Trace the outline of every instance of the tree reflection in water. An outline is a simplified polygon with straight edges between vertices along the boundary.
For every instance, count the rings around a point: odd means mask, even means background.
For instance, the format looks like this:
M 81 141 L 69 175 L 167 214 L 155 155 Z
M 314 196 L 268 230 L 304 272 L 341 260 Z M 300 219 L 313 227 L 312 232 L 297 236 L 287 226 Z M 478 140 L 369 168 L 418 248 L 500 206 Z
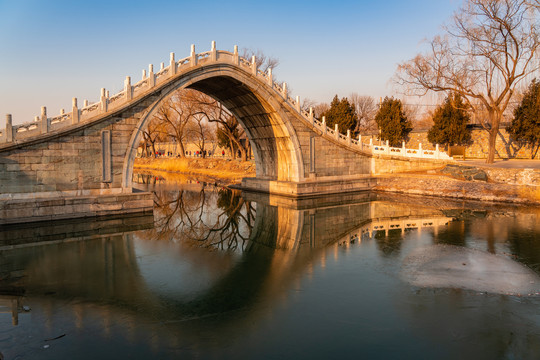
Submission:
M 156 239 L 166 239 L 172 241 L 186 241 L 199 246 L 208 247 L 224 250 L 245 250 L 253 228 L 255 217 L 255 207 L 253 203 L 242 198 L 240 191 L 203 184 L 192 184 L 189 189 L 183 188 L 176 191 L 155 191 L 155 227 L 152 231 L 152 237 Z

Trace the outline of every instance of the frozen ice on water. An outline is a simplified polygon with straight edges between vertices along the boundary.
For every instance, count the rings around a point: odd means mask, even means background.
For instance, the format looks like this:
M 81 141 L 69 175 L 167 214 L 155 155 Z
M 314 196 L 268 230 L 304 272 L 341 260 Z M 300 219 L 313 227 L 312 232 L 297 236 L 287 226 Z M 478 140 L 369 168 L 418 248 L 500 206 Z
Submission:
M 483 292 L 519 295 L 528 295 L 540 292 L 540 277 L 535 272 L 523 265 L 507 257 L 493 254 L 480 250 L 448 245 L 434 245 L 415 249 L 404 259 L 402 269 L 402 277 L 414 286 L 440 288 L 460 288 Z

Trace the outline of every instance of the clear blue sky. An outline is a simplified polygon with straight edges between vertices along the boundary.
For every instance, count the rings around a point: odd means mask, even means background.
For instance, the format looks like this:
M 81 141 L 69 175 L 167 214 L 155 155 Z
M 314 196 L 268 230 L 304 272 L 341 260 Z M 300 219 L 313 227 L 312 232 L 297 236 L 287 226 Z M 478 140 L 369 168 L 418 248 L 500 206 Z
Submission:
M 114 93 L 122 89 L 125 76 L 130 75 L 135 82 L 140 79 L 142 70 L 152 63 L 158 68 L 160 62 L 168 62 L 169 52 L 175 52 L 177 59 L 189 56 L 190 44 L 195 44 L 198 52 L 210 50 L 211 41 L 216 40 L 218 49 L 231 51 L 236 43 L 241 48 L 261 49 L 264 53 L 279 59 L 280 64 L 274 73 L 278 79 L 287 82 L 295 95 L 321 102 L 330 102 L 334 94 L 345 96 L 352 92 L 377 97 L 396 94 L 390 81 L 398 63 L 411 58 L 422 49 L 422 40 L 431 38 L 441 31 L 441 25 L 450 18 L 461 2 L 457 0 L 319 1 L 192 1 L 86 1 L 0 0 L 0 127 L 4 126 L 4 114 L 11 113 L 15 124 L 30 121 L 39 114 L 41 106 L 47 106 L 49 117 L 58 114 L 61 107 L 70 110 L 72 97 L 93 102 L 98 100 L 100 88 L 104 87 Z

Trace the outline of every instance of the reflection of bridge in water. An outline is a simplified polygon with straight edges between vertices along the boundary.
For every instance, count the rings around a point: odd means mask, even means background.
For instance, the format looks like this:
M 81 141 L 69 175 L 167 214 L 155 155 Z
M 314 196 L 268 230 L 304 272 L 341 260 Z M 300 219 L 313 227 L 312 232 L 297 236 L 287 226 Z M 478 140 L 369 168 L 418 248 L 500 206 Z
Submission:
M 323 263 L 330 247 L 355 234 L 372 234 L 379 231 L 431 227 L 443 224 L 449 220 L 434 208 L 398 206 L 377 200 L 377 195 L 366 193 L 354 194 L 299 201 L 260 194 L 245 194 L 242 201 L 249 202 L 256 208 L 255 219 L 251 224 L 248 244 L 236 255 L 227 255 L 219 260 L 214 253 L 177 243 L 178 253 L 171 252 L 170 238 L 157 241 L 154 236 L 161 231 L 157 228 L 152 230 L 148 217 L 145 226 L 139 225 L 140 221 L 127 218 L 92 222 L 83 229 L 83 225 L 75 222 L 66 222 L 63 227 L 53 223 L 43 224 L 43 229 L 29 229 L 13 227 L 0 232 L 0 237 L 4 242 L 0 249 L 0 259 L 4 259 L 2 269 L 3 287 L 16 286 L 41 307 L 52 301 L 79 299 L 66 314 L 78 327 L 85 326 L 85 316 L 92 314 L 103 318 L 103 324 L 113 324 L 118 311 L 130 323 L 135 323 L 142 313 L 165 322 L 202 318 L 214 314 L 224 314 L 248 307 L 262 297 L 276 299 L 300 276 L 319 262 Z M 182 294 L 182 289 L 166 291 L 154 282 L 175 281 L 155 277 L 154 273 L 173 275 L 175 271 L 169 264 L 187 261 L 202 270 L 192 274 L 209 272 L 206 268 L 215 267 L 215 272 L 197 292 L 195 297 Z M 145 253 L 155 253 L 161 245 L 169 249 L 158 262 L 148 263 Z M 248 316 L 235 317 L 227 326 L 250 321 L 259 314 L 252 310 Z M 204 195 L 209 199 L 219 202 L 219 193 L 213 188 Z M 164 334 L 158 341 L 172 341 L 171 335 Z M 160 224 L 159 217 L 165 214 L 156 209 L 156 224 Z M 15 238 L 28 239 L 19 244 L 7 240 Z M 181 336 L 195 336 L 183 328 Z M 51 236 L 52 229 L 56 229 L 57 235 Z M 48 246 L 32 246 L 39 242 Z M 88 321 L 88 326 L 95 326 L 95 322 Z M 186 209 L 178 208 L 185 216 Z M 191 196 L 197 194 L 190 189 Z
M 346 237 L 337 241 L 341 245 L 346 245 L 358 241 L 362 241 L 365 237 L 370 238 L 378 232 L 383 232 L 385 237 L 388 236 L 389 231 L 400 231 L 403 235 L 406 231 L 413 230 L 417 230 L 421 233 L 424 228 L 433 229 L 435 236 L 438 232 L 438 229 L 442 226 L 446 226 L 453 219 L 445 216 L 435 217 L 427 217 L 420 218 L 407 216 L 402 218 L 373 219 L 367 224 L 353 231 Z

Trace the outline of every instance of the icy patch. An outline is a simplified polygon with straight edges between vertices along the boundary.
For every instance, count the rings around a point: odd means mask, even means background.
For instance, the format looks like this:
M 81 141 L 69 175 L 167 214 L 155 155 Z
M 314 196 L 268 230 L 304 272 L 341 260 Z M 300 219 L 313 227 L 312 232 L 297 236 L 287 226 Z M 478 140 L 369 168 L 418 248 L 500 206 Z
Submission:
M 418 287 L 449 288 L 459 288 L 492 293 L 523 295 L 538 295 L 540 291 L 540 277 L 529 268 L 509 258 L 478 250 L 448 245 L 434 245 L 414 250 L 403 260 L 402 277 L 411 284 Z

